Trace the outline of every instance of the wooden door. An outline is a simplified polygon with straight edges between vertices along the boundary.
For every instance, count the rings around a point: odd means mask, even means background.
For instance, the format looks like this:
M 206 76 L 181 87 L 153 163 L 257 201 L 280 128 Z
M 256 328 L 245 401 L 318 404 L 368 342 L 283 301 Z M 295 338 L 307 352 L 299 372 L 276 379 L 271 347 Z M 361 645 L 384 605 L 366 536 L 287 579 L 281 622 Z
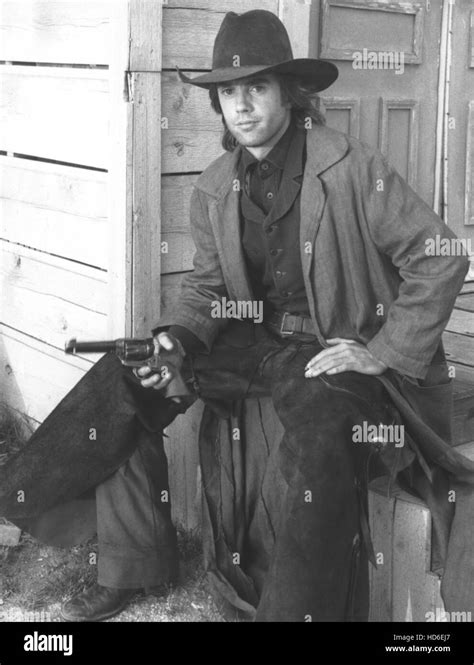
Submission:
M 409 2 L 380 0 L 370 3 L 359 0 L 323 0 L 313 3 L 313 19 L 318 27 L 317 36 L 310 48 L 310 54 L 334 61 L 340 69 L 340 77 L 331 88 L 322 94 L 323 108 L 327 115 L 328 124 L 381 149 L 398 171 L 429 205 L 434 203 L 435 179 L 438 76 L 438 58 L 441 29 L 442 2 L 421 0 Z
M 445 191 L 445 219 L 448 224 L 459 237 L 466 239 L 466 245 L 474 253 L 474 4 L 473 0 L 457 0 L 452 6 L 452 50 L 447 103 L 446 139 L 447 153 Z M 474 279 L 474 256 L 471 255 L 470 279 Z

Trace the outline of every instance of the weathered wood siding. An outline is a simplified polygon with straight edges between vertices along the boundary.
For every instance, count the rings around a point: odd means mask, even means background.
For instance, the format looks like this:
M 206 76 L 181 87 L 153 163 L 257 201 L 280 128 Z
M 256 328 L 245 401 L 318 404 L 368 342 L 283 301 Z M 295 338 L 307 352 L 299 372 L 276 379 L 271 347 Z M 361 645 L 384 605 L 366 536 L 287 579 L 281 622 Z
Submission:
M 19 2 L 1 0 L 0 11 L 0 255 L 0 398 L 32 418 L 34 424 L 41 422 L 98 357 L 72 358 L 63 355 L 64 343 L 70 337 L 89 339 L 148 333 L 152 322 L 159 314 L 160 262 L 160 149 L 162 3 L 151 0 L 106 0 L 81 2 L 74 0 L 26 0 Z
M 64 343 L 69 337 L 90 338 L 148 335 L 163 303 L 177 297 L 182 276 L 192 268 L 193 247 L 189 224 L 189 200 L 195 178 L 220 152 L 221 120 L 211 113 L 206 92 L 180 83 L 175 70 L 176 64 L 192 75 L 210 69 L 214 38 L 226 12 L 264 8 L 279 14 L 288 25 L 296 56 L 307 55 L 308 36 L 300 26 L 309 26 L 310 5 L 304 0 L 147 0 L 0 0 L 0 312 L 0 398 L 40 423 L 97 358 L 69 358 L 63 354 Z M 169 429 L 168 451 L 175 519 L 190 528 L 199 523 L 197 492 L 198 462 L 197 437 L 201 408 L 199 403 Z
M 109 3 L 49 2 L 36 1 L 0 2 L 0 91 L 0 398 L 29 416 L 38 424 L 91 365 L 92 359 L 65 358 L 62 350 L 68 337 L 102 337 L 108 333 L 108 243 L 110 231 L 108 216 L 108 154 L 109 90 L 107 37 L 110 24 Z

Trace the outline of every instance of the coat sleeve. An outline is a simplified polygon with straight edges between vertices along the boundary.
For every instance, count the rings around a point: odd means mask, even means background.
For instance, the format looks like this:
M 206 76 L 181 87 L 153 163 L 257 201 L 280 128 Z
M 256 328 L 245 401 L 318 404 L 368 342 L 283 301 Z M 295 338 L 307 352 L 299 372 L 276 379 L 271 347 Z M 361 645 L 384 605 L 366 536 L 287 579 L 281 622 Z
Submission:
M 228 297 L 227 289 L 225 285 L 217 249 L 206 206 L 202 203 L 202 195 L 199 189 L 195 188 L 192 193 L 190 207 L 191 233 L 196 249 L 193 261 L 194 268 L 192 272 L 187 273 L 183 279 L 180 292 L 176 302 L 172 304 L 169 310 L 165 310 L 153 330 L 154 334 L 173 325 L 178 325 L 186 328 L 202 341 L 209 352 L 218 333 L 227 326 L 228 319 L 212 318 L 213 302 L 221 301 L 223 297 Z
M 389 257 L 398 272 L 400 279 L 398 296 L 389 308 L 383 325 L 367 346 L 370 352 L 389 367 L 414 378 L 424 379 L 431 361 L 436 351 L 469 267 L 469 262 L 463 245 L 437 215 L 413 190 L 378 151 L 369 161 L 368 168 L 359 170 L 359 177 L 364 180 L 361 185 L 365 203 L 365 217 L 369 232 L 379 251 Z M 433 251 L 438 238 L 438 247 L 444 243 L 456 251 L 447 252 Z

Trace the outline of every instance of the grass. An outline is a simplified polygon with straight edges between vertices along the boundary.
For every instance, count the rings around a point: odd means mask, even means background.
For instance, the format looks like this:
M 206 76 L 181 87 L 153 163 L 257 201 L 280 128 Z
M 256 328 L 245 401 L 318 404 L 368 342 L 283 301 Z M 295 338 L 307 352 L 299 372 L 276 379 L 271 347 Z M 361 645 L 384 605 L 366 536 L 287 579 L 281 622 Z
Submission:
M 61 621 L 59 611 L 62 602 L 90 585 L 96 578 L 96 566 L 90 564 L 90 554 L 98 554 L 96 539 L 67 550 L 43 545 L 26 533 L 22 533 L 19 544 L 15 547 L 0 547 L 0 621 Z M 180 577 L 177 587 L 165 590 L 161 596 L 138 594 L 124 611 L 109 621 L 210 622 L 225 621 L 207 590 L 202 561 L 200 536 L 198 531 L 190 532 L 178 527 L 178 543 L 180 562 Z M 15 454 L 24 445 L 32 431 L 27 420 L 13 412 L 0 401 L 0 464 L 4 463 L 10 454 Z

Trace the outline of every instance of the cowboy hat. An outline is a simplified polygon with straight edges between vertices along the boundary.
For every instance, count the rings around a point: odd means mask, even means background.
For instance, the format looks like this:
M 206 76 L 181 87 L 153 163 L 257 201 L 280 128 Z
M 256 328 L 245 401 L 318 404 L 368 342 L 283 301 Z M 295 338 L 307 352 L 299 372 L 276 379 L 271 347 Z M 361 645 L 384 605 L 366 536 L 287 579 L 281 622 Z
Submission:
M 214 84 L 245 78 L 259 73 L 271 71 L 277 73 L 297 75 L 302 81 L 310 83 L 314 92 L 322 91 L 331 85 L 338 77 L 338 69 L 333 63 L 319 59 L 304 58 L 294 59 L 291 44 L 285 27 L 278 17 L 271 12 L 264 10 L 253 10 L 242 14 L 230 12 L 225 15 L 214 44 L 212 71 L 194 78 L 189 78 L 178 69 L 178 74 L 183 82 L 208 89 Z

